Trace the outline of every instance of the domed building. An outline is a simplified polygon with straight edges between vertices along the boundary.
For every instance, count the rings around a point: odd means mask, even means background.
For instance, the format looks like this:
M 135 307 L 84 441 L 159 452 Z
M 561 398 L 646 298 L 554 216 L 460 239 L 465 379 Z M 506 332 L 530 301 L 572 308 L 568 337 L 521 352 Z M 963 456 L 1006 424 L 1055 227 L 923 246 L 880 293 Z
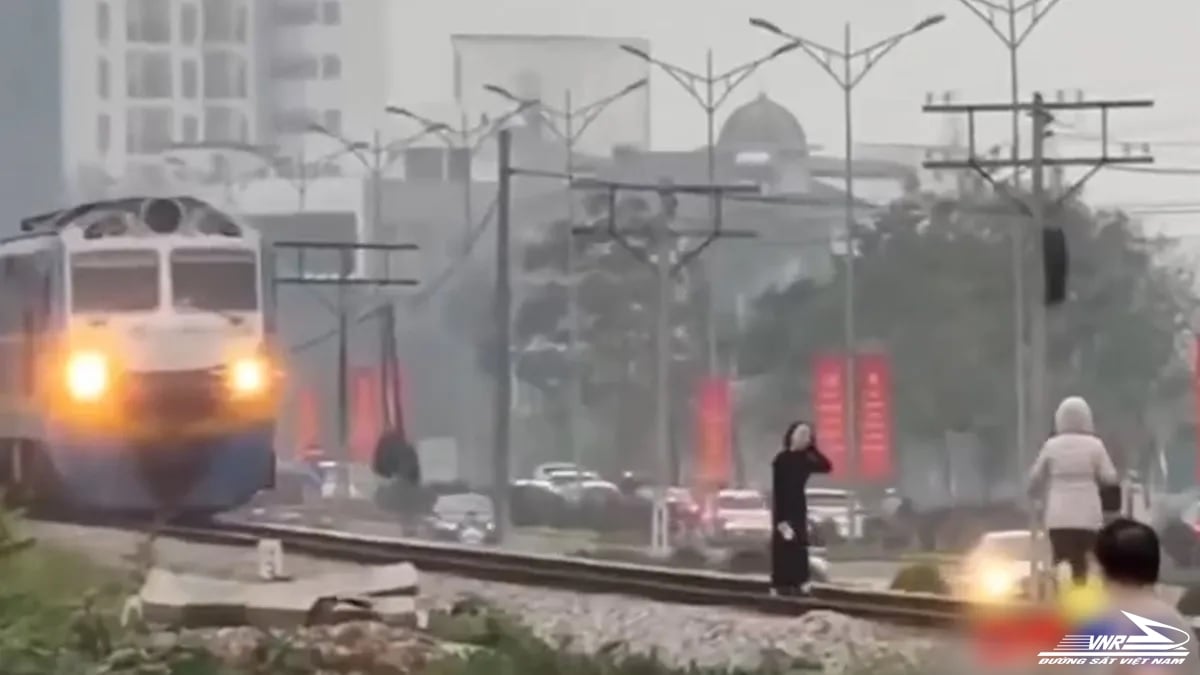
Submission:
M 801 125 L 792 113 L 763 93 L 754 100 L 734 110 L 722 125 L 717 141 L 717 148 L 723 152 L 756 151 L 783 154 L 792 154 L 806 157 L 808 153 L 807 137 Z

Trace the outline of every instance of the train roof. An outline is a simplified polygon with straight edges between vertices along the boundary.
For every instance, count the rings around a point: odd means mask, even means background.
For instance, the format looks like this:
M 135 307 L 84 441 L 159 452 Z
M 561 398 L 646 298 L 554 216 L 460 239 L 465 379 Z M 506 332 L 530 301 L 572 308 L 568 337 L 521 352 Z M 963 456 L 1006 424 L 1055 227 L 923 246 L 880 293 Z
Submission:
M 137 212 L 148 202 L 163 199 L 177 202 L 188 209 L 204 208 L 219 212 L 221 210 L 205 201 L 191 196 L 160 197 L 144 196 L 125 197 L 99 200 L 87 202 L 21 219 L 21 232 L 33 232 L 41 228 L 60 229 L 68 225 L 80 217 L 97 210 L 111 210 Z
M 54 211 L 28 217 L 21 221 L 21 234 L 3 241 L 5 242 L 41 236 L 61 236 L 70 230 L 72 239 L 94 240 L 116 235 L 152 235 L 195 234 L 257 240 L 257 230 L 242 219 L 230 214 L 203 200 L 189 196 L 160 197 L 154 196 L 131 196 L 87 202 Z

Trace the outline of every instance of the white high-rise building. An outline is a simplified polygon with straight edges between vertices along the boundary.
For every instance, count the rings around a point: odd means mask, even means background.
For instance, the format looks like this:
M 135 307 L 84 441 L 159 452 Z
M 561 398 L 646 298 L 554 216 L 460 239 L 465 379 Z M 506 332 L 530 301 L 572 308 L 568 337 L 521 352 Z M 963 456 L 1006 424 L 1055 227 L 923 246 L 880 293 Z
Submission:
M 302 155 L 317 156 L 334 141 L 305 133 L 312 122 L 358 140 L 378 125 L 386 100 L 387 78 L 385 1 L 377 0 L 64 0 L 61 16 L 64 129 L 64 162 L 68 184 L 78 193 L 93 194 L 116 182 L 143 183 L 164 170 L 163 152 L 178 144 L 248 144 L 287 160 Z M 225 163 L 216 162 L 211 168 L 224 171 Z

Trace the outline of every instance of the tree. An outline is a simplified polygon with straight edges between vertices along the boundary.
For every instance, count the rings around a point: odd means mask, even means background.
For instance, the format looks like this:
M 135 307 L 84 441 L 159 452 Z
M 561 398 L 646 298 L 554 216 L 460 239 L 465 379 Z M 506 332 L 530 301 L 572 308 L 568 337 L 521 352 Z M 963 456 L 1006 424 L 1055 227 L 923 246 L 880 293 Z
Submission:
M 550 414 L 564 429 L 568 404 L 569 362 L 568 283 L 577 284 L 578 370 L 587 414 L 613 433 L 603 434 L 611 442 L 622 467 L 643 465 L 643 449 L 652 448 L 655 323 L 657 285 L 654 268 L 605 234 L 609 219 L 607 194 L 585 199 L 582 217 L 596 231 L 580 234 L 565 220 L 550 224 L 543 237 L 527 246 L 523 253 L 525 297 L 517 309 L 514 324 L 517 378 L 537 389 L 551 406 Z M 688 399 L 682 385 L 690 382 L 703 333 L 694 300 L 697 290 L 684 270 L 677 277 L 672 308 L 675 402 Z M 632 196 L 620 199 L 615 213 L 616 225 L 642 254 L 650 249 L 650 226 L 657 213 L 642 197 Z M 574 271 L 569 277 L 566 270 L 567 246 L 574 246 Z
M 1002 468 L 1014 454 L 1013 315 L 1010 229 L 1020 216 L 1009 202 L 997 197 L 968 197 L 956 202 L 924 196 L 897 201 L 860 232 L 855 283 L 859 340 L 878 343 L 892 356 L 896 433 L 902 439 L 938 443 L 947 431 L 973 431 L 990 451 L 986 471 Z M 1092 212 L 1079 202 L 1069 202 L 1053 213 L 1069 239 L 1070 265 L 1067 303 L 1051 311 L 1048 341 L 1052 406 L 1063 394 L 1080 393 L 1092 404 L 1101 433 L 1118 449 L 1141 447 L 1145 437 L 1145 411 L 1156 403 L 1178 395 L 1188 373 L 1177 343 L 1182 331 L 1188 330 L 1193 303 L 1189 276 L 1166 264 L 1162 256 L 1171 242 L 1143 238 L 1138 225 L 1120 212 Z M 757 298 L 749 332 L 741 345 L 744 366 L 752 372 L 767 373 L 769 400 L 784 401 L 794 414 L 794 401 L 810 401 L 805 376 L 817 351 L 842 349 L 845 265 L 838 260 L 833 278 L 825 283 L 805 279 Z

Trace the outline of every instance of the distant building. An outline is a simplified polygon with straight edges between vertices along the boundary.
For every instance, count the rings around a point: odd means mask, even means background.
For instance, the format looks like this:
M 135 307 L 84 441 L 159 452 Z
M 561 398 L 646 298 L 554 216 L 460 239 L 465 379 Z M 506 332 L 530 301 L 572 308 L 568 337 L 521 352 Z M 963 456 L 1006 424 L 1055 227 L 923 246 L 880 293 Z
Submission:
M 64 5 L 71 3 L 60 0 L 5 0 L 0 6 L 0 97 L 0 208 L 0 234 L 15 232 L 19 218 L 55 208 L 61 199 L 63 168 L 62 136 L 64 127 L 63 95 L 65 88 L 61 73 L 59 33 Z
M 306 132 L 309 124 L 320 123 L 335 132 L 360 137 L 379 124 L 387 100 L 386 3 L 331 0 L 80 0 L 62 4 L 58 32 L 48 35 L 48 44 L 61 44 L 63 110 L 67 112 L 63 154 L 69 184 L 77 195 L 88 195 L 163 180 L 162 152 L 175 144 L 250 144 L 273 147 L 284 156 L 320 156 L 337 143 Z M 213 160 L 213 172 L 225 171 L 220 161 Z M 32 63 L 27 56 L 9 63 Z M 29 3 L 57 7 L 58 2 Z

